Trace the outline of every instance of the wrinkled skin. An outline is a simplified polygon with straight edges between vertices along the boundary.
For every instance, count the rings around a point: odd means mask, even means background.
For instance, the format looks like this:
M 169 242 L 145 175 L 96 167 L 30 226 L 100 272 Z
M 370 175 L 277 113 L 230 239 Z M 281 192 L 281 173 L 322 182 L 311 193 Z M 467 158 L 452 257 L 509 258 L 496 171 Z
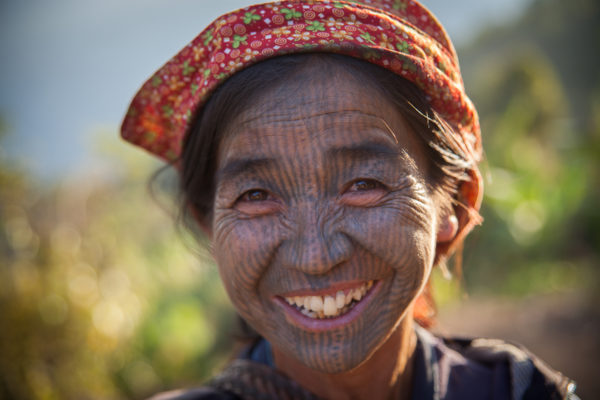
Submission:
M 273 345 L 277 365 L 299 365 L 323 374 L 339 374 L 355 370 L 377 356 L 385 348 L 393 348 L 396 353 L 385 356 L 393 363 L 402 351 L 410 353 L 412 346 L 396 343 L 410 336 L 413 303 L 429 277 L 435 253 L 438 207 L 426 184 L 429 166 L 424 146 L 388 99 L 341 70 L 337 74 L 320 73 L 318 68 L 309 68 L 278 87 L 270 88 L 249 102 L 249 106 L 230 123 L 218 151 L 217 183 L 211 231 L 214 253 L 224 285 L 235 307 L 242 317 Z M 316 332 L 298 323 L 282 305 L 281 296 L 299 291 L 309 293 L 345 283 L 368 281 L 377 281 L 373 294 L 358 316 L 343 326 Z

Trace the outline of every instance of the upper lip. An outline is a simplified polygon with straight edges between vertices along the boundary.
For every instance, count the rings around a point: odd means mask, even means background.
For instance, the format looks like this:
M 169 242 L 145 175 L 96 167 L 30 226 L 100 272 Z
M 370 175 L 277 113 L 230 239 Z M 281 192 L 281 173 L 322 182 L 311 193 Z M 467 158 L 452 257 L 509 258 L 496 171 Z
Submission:
M 309 296 L 330 296 L 334 295 L 339 291 L 343 291 L 351 289 L 359 288 L 371 280 L 359 280 L 343 282 L 332 284 L 325 288 L 319 289 L 302 289 L 294 290 L 283 293 L 278 294 L 279 297 Z

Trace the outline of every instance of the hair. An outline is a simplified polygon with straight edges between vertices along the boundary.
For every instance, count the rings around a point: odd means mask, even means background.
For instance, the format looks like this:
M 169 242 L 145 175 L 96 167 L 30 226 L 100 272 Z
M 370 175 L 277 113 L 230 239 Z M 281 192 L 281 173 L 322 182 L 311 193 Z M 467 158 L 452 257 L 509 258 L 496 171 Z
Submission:
M 467 170 L 475 167 L 470 159 L 462 150 L 451 127 L 431 108 L 424 93 L 411 82 L 388 70 L 363 60 L 341 55 L 326 53 L 306 53 L 281 56 L 258 63 L 235 74 L 218 87 L 204 106 L 195 114 L 185 139 L 179 165 L 180 169 L 181 223 L 198 235 L 198 224 L 210 226 L 212 219 L 212 209 L 215 193 L 215 177 L 218 147 L 229 124 L 264 88 L 277 86 L 292 75 L 310 64 L 321 63 L 325 67 L 336 67 L 347 71 L 358 80 L 369 85 L 393 102 L 425 146 L 430 164 L 426 178 L 428 188 L 442 207 L 442 212 L 449 212 L 453 206 L 461 206 L 457 202 L 457 192 L 461 182 L 469 179 Z M 429 286 L 415 308 L 415 319 L 423 325 L 429 325 L 435 311 Z M 436 249 L 435 264 L 439 264 L 447 256 L 445 250 Z

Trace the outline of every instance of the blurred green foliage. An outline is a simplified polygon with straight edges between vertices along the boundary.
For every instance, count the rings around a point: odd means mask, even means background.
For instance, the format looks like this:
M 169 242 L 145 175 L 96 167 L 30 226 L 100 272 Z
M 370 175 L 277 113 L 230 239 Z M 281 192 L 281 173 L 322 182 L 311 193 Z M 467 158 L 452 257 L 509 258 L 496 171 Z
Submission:
M 197 384 L 219 368 L 231 351 L 232 313 L 207 250 L 188 235 L 174 229 L 174 217 L 157 206 L 146 185 L 149 173 L 156 167 L 145 153 L 108 148 L 120 174 L 75 177 L 57 185 L 39 185 L 0 150 L 0 354 L 0 399 L 54 399 L 139 398 L 163 389 Z M 548 0 L 535 2 L 527 14 L 510 26 L 491 29 L 469 46 L 459 51 L 467 87 L 480 112 L 486 152 L 483 170 L 487 182 L 482 213 L 486 222 L 470 235 L 464 253 L 464 277 L 468 291 L 517 295 L 560 290 L 580 290 L 597 287 L 600 240 L 599 186 L 600 134 L 600 42 L 599 5 L 591 0 Z M 438 299 L 444 303 L 460 294 L 456 283 L 445 283 L 437 277 Z
M 140 153 L 140 160 L 130 160 L 121 169 L 125 175 L 108 178 L 85 175 L 42 190 L 5 159 L 0 159 L 0 249 L 2 262 L 0 275 L 0 398 L 37 399 L 138 398 L 168 387 L 193 383 L 209 376 L 223 361 L 232 339 L 222 332 L 231 332 L 231 311 L 218 279 L 216 269 L 201 249 L 193 252 L 183 244 L 181 235 L 174 228 L 173 218 L 157 207 L 146 186 L 147 173 L 152 167 L 139 162 L 149 157 Z
M 486 180 L 482 214 L 485 219 L 483 226 L 472 233 L 465 247 L 465 279 L 470 292 L 490 292 L 525 295 L 532 292 L 546 292 L 584 287 L 595 288 L 598 284 L 600 233 L 599 191 L 600 125 L 598 115 L 600 100 L 600 52 L 600 5 L 592 0 L 547 0 L 534 2 L 525 16 L 508 26 L 490 29 L 471 45 L 460 52 L 466 85 L 480 113 L 484 141 L 485 155 L 482 171 Z

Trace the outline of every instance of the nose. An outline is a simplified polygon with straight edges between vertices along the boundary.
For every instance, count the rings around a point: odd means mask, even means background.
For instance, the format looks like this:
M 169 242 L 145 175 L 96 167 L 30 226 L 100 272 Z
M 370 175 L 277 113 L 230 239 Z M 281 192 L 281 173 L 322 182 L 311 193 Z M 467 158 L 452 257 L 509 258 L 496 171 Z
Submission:
M 285 267 L 296 269 L 308 274 L 317 275 L 326 273 L 336 266 L 349 259 L 352 251 L 352 242 L 346 234 L 336 229 L 337 224 L 326 216 L 327 212 L 322 212 L 313 204 L 305 204 L 301 207 L 298 207 L 294 227 L 290 238 L 284 242 L 280 248 L 281 261 Z

